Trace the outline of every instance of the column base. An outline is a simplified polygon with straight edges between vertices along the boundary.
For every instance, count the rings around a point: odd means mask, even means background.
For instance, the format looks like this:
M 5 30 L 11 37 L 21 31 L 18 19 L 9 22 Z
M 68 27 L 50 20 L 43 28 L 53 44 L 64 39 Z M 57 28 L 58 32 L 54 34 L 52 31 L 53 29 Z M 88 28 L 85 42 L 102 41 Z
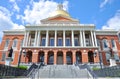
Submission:
M 110 63 L 110 67 L 115 66 L 117 65 L 115 59 L 111 59 L 113 58 L 109 59 Z

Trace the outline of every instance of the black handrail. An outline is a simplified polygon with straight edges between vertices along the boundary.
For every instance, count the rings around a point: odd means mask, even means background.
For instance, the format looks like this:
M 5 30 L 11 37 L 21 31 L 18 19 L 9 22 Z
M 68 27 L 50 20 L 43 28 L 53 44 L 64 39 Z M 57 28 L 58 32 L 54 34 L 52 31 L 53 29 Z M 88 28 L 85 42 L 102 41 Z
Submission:
M 92 76 L 94 78 L 92 79 L 97 79 L 98 78 L 96 74 L 92 71 L 90 67 L 86 64 L 80 66 L 79 64 L 75 64 L 81 69 L 82 67 L 82 69 L 86 68 Z

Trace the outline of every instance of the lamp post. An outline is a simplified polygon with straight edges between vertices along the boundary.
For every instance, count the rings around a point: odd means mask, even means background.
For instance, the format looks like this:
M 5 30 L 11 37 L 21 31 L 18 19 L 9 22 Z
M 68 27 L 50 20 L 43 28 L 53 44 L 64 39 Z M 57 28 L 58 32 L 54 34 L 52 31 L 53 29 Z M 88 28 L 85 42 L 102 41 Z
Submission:
M 99 55 L 99 61 L 100 67 L 102 70 L 102 65 L 101 54 L 100 55 L 101 52 L 97 50 L 95 50 L 94 55 L 95 58 L 97 55 L 97 51 Z

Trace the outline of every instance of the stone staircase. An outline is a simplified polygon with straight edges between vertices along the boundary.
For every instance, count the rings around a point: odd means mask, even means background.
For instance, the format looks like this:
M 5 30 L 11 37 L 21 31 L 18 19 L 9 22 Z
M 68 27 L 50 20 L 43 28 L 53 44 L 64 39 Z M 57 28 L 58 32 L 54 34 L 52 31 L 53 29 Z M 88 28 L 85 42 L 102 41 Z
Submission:
M 39 78 L 37 77 L 42 78 L 90 78 L 90 75 L 86 69 L 81 69 L 77 66 L 71 65 L 49 65 L 45 66 L 42 66 L 44 67 L 40 68 L 38 73 L 36 73 L 35 78 Z

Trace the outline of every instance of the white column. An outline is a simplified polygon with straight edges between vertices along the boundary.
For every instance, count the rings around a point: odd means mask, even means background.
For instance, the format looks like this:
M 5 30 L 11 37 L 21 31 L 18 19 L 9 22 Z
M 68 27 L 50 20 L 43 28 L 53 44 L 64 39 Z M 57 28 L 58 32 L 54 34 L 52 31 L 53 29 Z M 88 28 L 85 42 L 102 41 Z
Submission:
M 29 34 L 29 30 L 27 33 L 26 42 L 25 40 L 26 45 L 24 46 L 27 46 L 28 42 Z
M 72 30 L 71 38 L 72 36 L 71 40 L 72 38 L 72 47 L 74 47 L 74 31 Z
M 37 38 L 37 30 L 35 33 L 34 44 L 34 46 L 36 46 Z
M 95 46 L 94 43 L 93 36 L 93 32 L 91 30 L 91 34 L 92 44 L 93 48 Z
M 97 48 L 97 43 L 95 31 L 94 32 L 94 33 L 95 45 Z
M 82 31 L 80 31 L 80 35 L 79 38 L 80 42 L 80 46 L 83 47 L 83 40 Z
M 32 35 L 29 35 L 29 39 L 28 46 L 30 46 L 31 36 Z
M 45 45 L 47 48 L 48 44 L 48 38 L 49 40 L 48 35 L 48 30 L 46 30 L 46 45 Z
M 85 31 L 83 29 L 83 44 L 84 42 L 83 46 L 86 47 L 86 42 L 85 35 Z
M 24 37 L 23 44 L 23 48 L 25 46 L 26 42 L 27 32 L 25 32 Z
M 38 31 L 37 42 L 37 46 L 41 45 L 40 44 L 40 30 Z
M 55 30 L 55 34 L 54 41 L 54 45 L 56 48 L 57 42 L 57 30 Z
M 63 30 L 63 45 L 65 48 L 65 30 Z

